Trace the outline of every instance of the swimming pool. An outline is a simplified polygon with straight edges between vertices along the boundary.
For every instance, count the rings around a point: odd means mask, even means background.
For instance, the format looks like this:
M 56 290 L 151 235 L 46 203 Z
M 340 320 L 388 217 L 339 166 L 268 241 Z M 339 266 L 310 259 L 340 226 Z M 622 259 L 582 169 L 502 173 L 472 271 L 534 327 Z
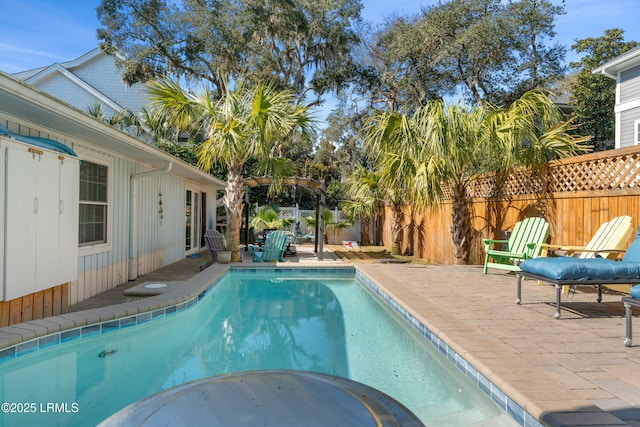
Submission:
M 3 401 L 39 405 L 33 413 L 2 413 L 0 425 L 24 425 L 25 421 L 42 425 L 93 425 L 129 404 L 159 391 L 203 377 L 241 371 L 269 369 L 288 369 L 305 370 L 346 377 L 378 389 L 400 401 L 429 425 L 465 426 L 476 422 L 494 420 L 501 425 L 516 425 L 485 395 L 443 355 L 355 278 L 353 270 L 298 272 L 285 275 L 275 270 L 271 272 L 235 270 L 225 276 L 195 303 L 156 316 L 150 315 L 126 327 L 100 328 L 64 343 L 26 354 L 0 364 L 0 392 Z

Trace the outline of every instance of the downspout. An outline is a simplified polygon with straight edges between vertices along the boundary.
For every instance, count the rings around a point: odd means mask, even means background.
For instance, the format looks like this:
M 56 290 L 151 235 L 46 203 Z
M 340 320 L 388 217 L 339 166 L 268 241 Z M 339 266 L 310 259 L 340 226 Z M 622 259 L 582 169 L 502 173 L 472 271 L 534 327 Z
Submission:
M 138 275 L 138 256 L 137 233 L 137 182 L 140 178 L 167 173 L 172 169 L 173 163 L 169 162 L 165 168 L 159 170 L 155 170 L 136 173 L 131 175 L 130 180 L 130 198 L 129 221 L 129 246 L 128 269 L 128 280 L 131 281 L 137 279 Z

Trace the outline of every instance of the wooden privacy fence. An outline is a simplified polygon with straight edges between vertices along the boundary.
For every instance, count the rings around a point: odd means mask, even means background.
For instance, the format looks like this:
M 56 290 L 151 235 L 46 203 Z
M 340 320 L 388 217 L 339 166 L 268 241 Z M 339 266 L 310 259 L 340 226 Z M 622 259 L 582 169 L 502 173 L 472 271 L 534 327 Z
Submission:
M 532 216 L 543 216 L 551 225 L 550 242 L 568 245 L 585 245 L 602 223 L 620 215 L 630 215 L 633 219 L 633 225 L 637 228 L 640 223 L 640 146 L 636 146 L 584 155 L 550 162 L 535 170 L 519 170 L 505 178 L 491 173 L 480 177 L 469 186 L 474 234 L 473 248 L 470 263 L 481 264 L 484 257 L 480 239 L 484 237 L 501 238 L 521 219 Z M 403 251 L 435 263 L 450 264 L 454 263 L 453 248 L 449 231 L 451 224 L 451 207 L 450 198 L 448 194 L 440 205 L 418 212 L 409 207 L 404 210 Z M 389 249 L 392 245 L 391 230 L 391 213 L 388 208 L 382 213 L 384 224 L 380 238 Z

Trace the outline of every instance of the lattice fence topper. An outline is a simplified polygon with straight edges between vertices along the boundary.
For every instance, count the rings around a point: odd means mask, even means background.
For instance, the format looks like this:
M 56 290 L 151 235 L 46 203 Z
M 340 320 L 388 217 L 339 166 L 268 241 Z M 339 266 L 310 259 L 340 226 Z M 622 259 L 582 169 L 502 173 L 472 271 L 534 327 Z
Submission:
M 546 168 L 540 168 L 536 170 L 518 169 L 506 177 L 503 182 L 499 183 L 499 177 L 493 173 L 483 175 L 472 181 L 468 188 L 468 198 L 496 198 L 532 194 L 635 189 L 640 188 L 640 146 L 620 149 L 590 154 L 549 162 Z M 445 200 L 450 200 L 452 196 L 451 190 L 447 189 L 443 195 Z
M 316 210 L 306 210 L 300 209 L 296 206 L 292 207 L 279 207 L 278 217 L 281 219 L 286 218 L 292 218 L 299 221 L 301 217 L 311 216 L 315 216 Z M 343 212 L 336 208 L 330 209 L 332 213 L 334 222 L 344 222 L 348 220 L 347 216 Z
M 294 207 L 280 207 L 279 214 L 279 218 L 296 218 L 296 208 Z

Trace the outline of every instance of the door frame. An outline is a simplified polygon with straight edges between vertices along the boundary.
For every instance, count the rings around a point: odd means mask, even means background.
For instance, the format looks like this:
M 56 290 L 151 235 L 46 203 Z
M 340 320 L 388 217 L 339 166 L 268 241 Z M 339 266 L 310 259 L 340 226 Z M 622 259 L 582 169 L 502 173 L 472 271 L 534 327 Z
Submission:
M 202 240 L 204 211 L 202 206 L 204 193 L 200 188 L 192 186 L 185 187 L 184 199 L 185 219 L 183 223 L 183 233 L 185 252 L 186 255 L 200 252 L 202 248 L 201 244 Z M 191 196 L 189 201 L 189 195 Z

